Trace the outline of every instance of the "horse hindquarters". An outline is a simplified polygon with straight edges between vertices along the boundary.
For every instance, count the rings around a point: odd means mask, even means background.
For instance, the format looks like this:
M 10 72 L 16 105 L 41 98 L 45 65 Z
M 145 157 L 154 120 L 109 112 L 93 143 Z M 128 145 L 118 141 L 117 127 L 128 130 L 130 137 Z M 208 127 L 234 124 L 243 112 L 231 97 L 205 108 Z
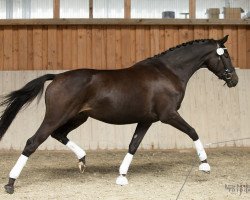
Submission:
M 46 107 L 46 111 L 44 119 L 41 125 L 35 134 L 29 139 L 28 139 L 25 147 L 21 155 L 16 164 L 11 171 L 9 177 L 9 183 L 4 187 L 8 193 L 14 193 L 14 181 L 18 178 L 30 155 L 35 152 L 38 147 L 58 128 L 62 126 L 79 113 L 79 99 L 75 98 L 74 92 L 69 92 L 70 88 L 68 84 L 73 83 L 70 81 L 64 80 L 63 81 L 61 77 L 59 80 L 54 80 L 48 87 L 46 91 L 45 97 Z

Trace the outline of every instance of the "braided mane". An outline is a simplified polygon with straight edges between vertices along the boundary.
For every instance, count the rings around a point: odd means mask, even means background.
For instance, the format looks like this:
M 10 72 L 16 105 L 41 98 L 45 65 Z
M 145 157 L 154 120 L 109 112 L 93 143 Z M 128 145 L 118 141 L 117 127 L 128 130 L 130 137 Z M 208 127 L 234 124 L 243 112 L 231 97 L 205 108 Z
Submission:
M 152 57 L 149 58 L 157 58 L 161 56 L 166 54 L 167 53 L 171 51 L 173 51 L 180 48 L 185 46 L 194 44 L 195 43 L 209 42 L 216 41 L 213 39 L 201 39 L 197 40 L 194 40 L 187 42 L 181 44 L 174 47 L 172 47 L 167 50 L 155 55 Z

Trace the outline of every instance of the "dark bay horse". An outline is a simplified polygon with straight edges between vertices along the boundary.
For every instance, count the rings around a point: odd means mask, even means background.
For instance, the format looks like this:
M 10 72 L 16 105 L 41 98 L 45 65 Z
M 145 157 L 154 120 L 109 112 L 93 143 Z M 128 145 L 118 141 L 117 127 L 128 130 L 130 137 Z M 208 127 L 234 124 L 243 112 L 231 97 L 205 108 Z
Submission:
M 195 71 L 205 67 L 214 73 L 219 79 L 223 79 L 229 88 L 236 86 L 238 82 L 238 78 L 227 51 L 224 44 L 227 40 L 228 36 L 218 40 L 208 39 L 191 41 L 177 46 L 155 56 L 139 62 L 129 68 L 117 70 L 102 70 L 82 69 L 69 71 L 59 74 L 48 74 L 33 80 L 25 85 L 22 89 L 12 92 L 5 97 L 1 105 L 6 107 L 0 119 L 0 138 L 2 138 L 13 120 L 22 107 L 30 102 L 36 97 L 42 93 L 46 81 L 53 80 L 49 85 L 45 93 L 46 112 L 43 122 L 37 131 L 32 137 L 28 139 L 25 147 L 21 155 L 9 175 L 9 181 L 5 188 L 8 193 L 14 193 L 14 183 L 20 174 L 27 161 L 29 156 L 50 136 L 51 136 L 70 148 L 78 157 L 80 170 L 84 171 L 86 152 L 67 138 L 68 133 L 82 124 L 90 117 L 111 124 L 127 124 L 136 123 L 138 124 L 130 144 L 129 149 L 119 169 L 120 174 L 117 179 L 117 184 L 124 185 L 128 183 L 126 176 L 128 169 L 134 155 L 144 136 L 152 123 L 159 121 L 172 126 L 187 134 L 194 142 L 198 156 L 201 162 L 199 169 L 206 172 L 210 171 L 206 153 L 196 131 L 179 115 L 178 110 L 180 108 L 185 92 L 188 81 Z

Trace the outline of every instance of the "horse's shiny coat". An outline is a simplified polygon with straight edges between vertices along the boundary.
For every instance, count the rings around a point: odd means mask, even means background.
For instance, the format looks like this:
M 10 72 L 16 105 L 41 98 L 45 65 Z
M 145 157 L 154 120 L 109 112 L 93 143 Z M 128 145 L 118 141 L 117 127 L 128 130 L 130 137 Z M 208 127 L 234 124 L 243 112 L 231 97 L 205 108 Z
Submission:
M 169 124 L 185 133 L 194 141 L 198 141 L 199 137 L 195 130 L 180 116 L 178 112 L 185 94 L 186 87 L 189 79 L 195 72 L 201 68 L 206 67 L 221 79 L 227 83 L 228 87 L 232 87 L 236 86 L 238 82 L 238 78 L 227 51 L 220 55 L 217 54 L 217 48 L 225 48 L 224 44 L 227 40 L 227 36 L 220 40 L 201 40 L 185 43 L 160 54 L 137 63 L 129 68 L 117 70 L 102 70 L 82 69 L 70 71 L 55 75 L 53 74 L 48 74 L 34 80 L 29 83 L 21 89 L 12 93 L 6 97 L 2 104 L 8 106 L 1 117 L 0 124 L 0 139 L 4 134 L 20 109 L 27 103 L 32 101 L 43 89 L 45 81 L 49 80 L 53 80 L 48 87 L 45 94 L 46 112 L 44 120 L 35 134 L 27 142 L 22 154 L 27 157 L 34 153 L 38 146 L 46 140 L 50 135 L 54 138 L 66 145 L 69 141 L 66 135 L 72 130 L 84 123 L 89 117 L 108 123 L 115 124 L 123 124 L 138 123 L 136 130 L 129 146 L 129 154 L 134 155 L 144 136 L 153 122 L 160 121 Z M 14 192 L 14 185 L 15 177 L 10 177 L 10 181 L 5 187 L 6 191 L 10 193 Z M 125 160 L 123 167 L 128 168 L 130 163 Z M 202 144 L 196 152 L 204 151 Z M 207 163 L 205 155 L 205 159 L 200 161 Z

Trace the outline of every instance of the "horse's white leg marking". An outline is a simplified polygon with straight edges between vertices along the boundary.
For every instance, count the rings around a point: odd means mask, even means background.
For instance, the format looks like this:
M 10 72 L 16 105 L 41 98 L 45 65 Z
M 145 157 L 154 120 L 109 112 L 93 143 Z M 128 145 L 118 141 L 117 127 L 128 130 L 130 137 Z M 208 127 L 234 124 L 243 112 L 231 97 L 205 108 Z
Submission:
M 85 155 L 86 157 L 86 152 L 73 142 L 71 141 L 69 141 L 66 145 L 67 147 L 73 151 L 76 155 L 78 159 L 80 159 L 84 157 Z
M 86 167 L 85 162 L 85 160 L 83 160 L 86 155 L 86 152 L 73 142 L 71 141 L 67 141 L 69 142 L 65 145 L 74 152 L 79 160 L 78 166 L 80 171 L 80 173 L 83 173 L 84 172 Z
M 126 185 L 128 184 L 128 180 L 127 179 L 125 176 L 126 175 L 128 170 L 133 158 L 133 155 L 129 153 L 127 153 L 121 165 L 120 166 L 119 171 L 120 175 L 116 180 L 116 184 L 121 185 Z
M 205 161 L 207 159 L 207 155 L 202 144 L 200 140 L 199 139 L 195 141 L 194 142 L 198 156 L 200 160 L 201 161 Z M 210 172 L 211 169 L 209 164 L 207 163 L 201 163 L 199 167 L 200 172 L 201 171 Z
M 202 161 L 203 161 L 207 159 L 207 155 L 202 144 L 200 140 L 199 139 L 195 141 L 194 142 L 198 156 L 201 162 Z
M 28 159 L 29 158 L 25 156 L 21 154 L 21 155 L 17 161 L 15 165 L 10 172 L 9 176 L 10 178 L 17 179 L 19 176 L 24 166 L 25 166 Z

